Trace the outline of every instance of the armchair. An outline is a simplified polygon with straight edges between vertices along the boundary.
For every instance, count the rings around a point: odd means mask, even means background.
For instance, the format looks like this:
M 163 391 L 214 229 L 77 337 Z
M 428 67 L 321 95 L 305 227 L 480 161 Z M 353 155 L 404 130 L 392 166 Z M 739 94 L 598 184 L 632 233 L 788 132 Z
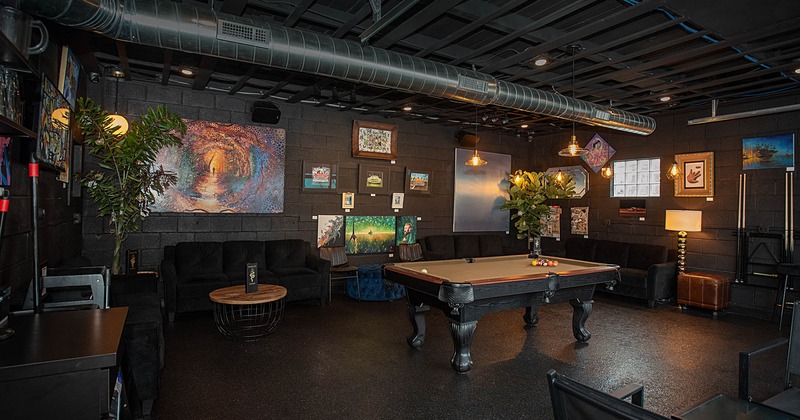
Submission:
M 800 417 L 800 388 L 794 388 L 789 376 L 800 374 L 800 310 L 797 309 L 800 301 L 795 301 L 792 315 L 791 328 L 789 338 L 780 338 L 769 342 L 743 351 L 739 353 L 739 399 L 752 401 L 749 378 L 750 368 L 750 361 L 752 357 L 783 346 L 788 344 L 787 360 L 784 375 L 784 390 L 778 394 L 767 399 L 762 404 Z
M 556 420 L 580 420 L 584 419 L 599 420 L 633 420 L 637 419 L 654 420 L 668 420 L 668 418 L 649 411 L 643 408 L 643 387 L 637 384 L 631 385 L 609 394 L 579 383 L 558 373 L 554 370 L 550 370 L 547 375 L 554 416 Z M 627 397 L 631 397 L 631 402 L 624 401 Z

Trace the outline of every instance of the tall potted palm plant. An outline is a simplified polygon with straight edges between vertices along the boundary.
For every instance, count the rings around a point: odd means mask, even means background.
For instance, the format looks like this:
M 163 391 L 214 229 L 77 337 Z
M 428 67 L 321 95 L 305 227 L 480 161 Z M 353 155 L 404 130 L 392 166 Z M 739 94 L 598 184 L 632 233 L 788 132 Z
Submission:
M 542 226 L 541 221 L 543 216 L 549 214 L 549 206 L 544 204 L 546 200 L 551 199 L 570 198 L 575 192 L 575 183 L 572 175 L 566 175 L 563 180 L 558 181 L 555 176 L 544 172 L 531 172 L 518 170 L 509 176 L 510 185 L 507 190 L 510 198 L 501 206 L 501 210 L 512 210 L 511 217 L 517 230 L 517 239 L 527 239 L 529 252 L 531 249 L 531 243 L 540 237 Z
M 149 215 L 149 208 L 156 196 L 175 183 L 177 179 L 175 174 L 155 166 L 156 154 L 164 147 L 181 145 L 181 136 L 186 134 L 186 125 L 178 116 L 169 112 L 165 106 L 159 106 L 150 109 L 136 121 L 131 122 L 128 131 L 117 134 L 117 126 L 113 126 L 108 112 L 88 98 L 80 98 L 74 116 L 90 153 L 98 159 L 99 169 L 77 174 L 77 179 L 87 190 L 88 196 L 97 204 L 99 217 L 109 216 L 109 223 L 115 239 L 111 273 L 120 274 L 120 256 L 122 243 L 127 239 L 129 233 L 139 230 L 141 222 Z

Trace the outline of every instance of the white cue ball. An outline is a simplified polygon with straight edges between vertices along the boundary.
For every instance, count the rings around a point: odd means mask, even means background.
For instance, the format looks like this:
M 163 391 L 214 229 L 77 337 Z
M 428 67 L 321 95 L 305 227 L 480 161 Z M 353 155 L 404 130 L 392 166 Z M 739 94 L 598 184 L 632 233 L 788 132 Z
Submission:
M 421 269 L 422 274 L 423 273 L 427 273 L 427 269 Z

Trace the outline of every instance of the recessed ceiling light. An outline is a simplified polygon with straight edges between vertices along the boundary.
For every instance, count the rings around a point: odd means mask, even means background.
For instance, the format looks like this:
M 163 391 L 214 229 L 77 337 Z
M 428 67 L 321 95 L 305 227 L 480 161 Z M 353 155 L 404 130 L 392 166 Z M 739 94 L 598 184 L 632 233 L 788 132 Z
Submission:
M 795 73 L 800 74 L 800 68 L 798 68 L 794 70 Z
M 671 97 L 667 95 L 665 95 L 660 97 L 659 96 L 659 101 L 663 102 L 667 102 L 667 101 L 671 100 Z
M 545 65 L 549 63 L 549 60 L 545 57 L 539 57 L 534 60 L 534 65 L 538 67 L 544 66 Z
M 520 127 L 524 129 L 527 128 L 528 128 L 529 125 L 527 124 L 522 124 Z
M 402 109 L 405 111 L 411 111 L 412 109 L 413 108 L 409 105 L 405 105 Z
M 112 67 L 110 70 L 110 75 L 114 77 L 121 78 L 125 77 L 125 73 L 121 68 L 117 67 Z
M 179 69 L 179 73 L 184 76 L 189 77 L 193 77 L 196 75 L 197 69 L 193 67 L 184 66 Z

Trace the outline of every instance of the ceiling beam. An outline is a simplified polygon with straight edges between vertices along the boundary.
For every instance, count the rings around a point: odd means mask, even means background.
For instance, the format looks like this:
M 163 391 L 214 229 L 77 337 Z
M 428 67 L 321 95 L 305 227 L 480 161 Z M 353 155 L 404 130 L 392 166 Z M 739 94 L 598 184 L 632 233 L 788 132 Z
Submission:
M 194 79 L 192 86 L 192 90 L 204 90 L 208 84 L 209 81 L 217 62 L 217 58 L 209 56 L 202 56 L 200 63 L 198 72 Z
M 439 18 L 448 10 L 463 2 L 465 0 L 438 0 L 425 7 L 422 11 L 407 19 L 401 24 L 396 26 L 393 30 L 381 37 L 378 41 L 374 42 L 373 46 L 385 49 L 415 33 L 433 21 Z
M 291 14 L 287 17 L 283 24 L 285 26 L 290 28 L 295 26 L 298 21 L 315 0 L 301 0 L 295 7 Z
M 243 88 L 249 79 L 253 77 L 262 66 L 254 64 L 249 66 L 245 74 L 241 76 L 235 85 L 231 87 L 229 91 L 228 90 L 228 95 L 233 95 Z
M 307 87 L 301 91 L 290 97 L 286 102 L 291 103 L 297 103 L 309 97 L 320 94 L 322 89 L 326 89 L 329 85 L 333 84 L 331 79 L 321 79 L 316 83 Z
M 124 74 L 124 79 L 130 82 L 131 78 L 131 73 L 127 51 L 126 47 L 124 43 L 120 41 L 116 41 L 117 52 L 120 62 L 120 66 Z
M 402 15 L 420 1 L 418 0 L 402 0 L 402 2 L 396 6 L 365 30 L 359 35 L 362 44 L 367 44 L 370 38 Z
M 171 68 L 173 56 L 173 50 L 169 49 L 164 50 L 163 66 L 161 76 L 161 84 L 165 86 L 168 85 L 171 74 Z

